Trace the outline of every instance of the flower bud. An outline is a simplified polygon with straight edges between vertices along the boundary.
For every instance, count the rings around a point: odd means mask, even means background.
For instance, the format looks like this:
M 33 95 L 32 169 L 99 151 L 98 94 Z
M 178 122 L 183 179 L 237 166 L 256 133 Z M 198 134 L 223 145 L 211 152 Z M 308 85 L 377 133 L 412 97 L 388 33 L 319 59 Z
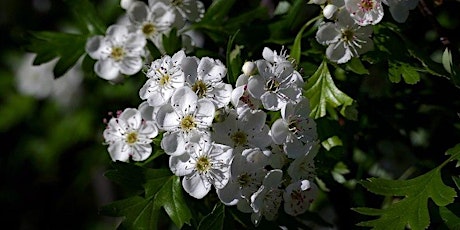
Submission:
M 256 74 L 257 72 L 257 68 L 255 63 L 250 61 L 246 61 L 242 67 L 242 71 L 246 76 L 250 76 Z
M 325 6 L 323 10 L 323 14 L 325 18 L 330 19 L 333 17 L 335 12 L 337 11 L 338 7 L 332 4 L 329 4 Z

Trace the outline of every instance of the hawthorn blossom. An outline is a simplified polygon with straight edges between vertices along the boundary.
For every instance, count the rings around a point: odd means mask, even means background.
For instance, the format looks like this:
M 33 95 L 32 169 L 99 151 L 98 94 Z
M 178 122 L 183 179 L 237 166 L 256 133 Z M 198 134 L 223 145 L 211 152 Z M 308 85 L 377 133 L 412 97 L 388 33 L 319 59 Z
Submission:
M 171 8 L 162 2 L 155 2 L 151 1 L 148 5 L 142 1 L 135 1 L 129 5 L 129 7 L 126 12 L 132 24 L 136 31 L 146 39 L 150 39 L 161 52 L 163 50 L 162 41 L 162 34 L 165 34 L 169 32 L 175 19 L 175 15 Z
M 200 20 L 204 17 L 205 8 L 203 2 L 196 0 L 149 0 L 149 4 L 153 4 L 156 2 L 162 2 L 172 8 L 175 15 L 175 24 L 177 28 L 182 28 L 187 21 L 196 22 Z
M 207 99 L 200 99 L 189 87 L 185 86 L 184 87 L 177 89 L 172 96 L 169 104 L 161 106 L 156 115 L 156 120 L 160 128 L 166 131 L 161 142 L 161 146 L 167 154 L 175 155 L 182 154 L 184 150 L 184 145 L 189 141 L 193 139 L 198 139 L 203 135 L 207 134 L 214 118 L 215 111 L 215 107 L 213 103 Z
M 313 180 L 316 176 L 316 169 L 314 159 L 318 152 L 320 147 L 320 146 L 317 140 L 313 145 L 309 146 L 308 145 L 309 149 L 308 149 L 306 154 L 302 156 L 295 159 L 289 165 L 287 170 L 288 174 L 292 179 L 293 180 Z
M 389 6 L 389 10 L 394 20 L 400 23 L 404 23 L 407 19 L 409 14 L 409 11 L 414 9 L 418 6 L 419 0 L 382 0 L 383 3 Z
M 295 216 L 305 213 L 309 209 L 310 205 L 316 198 L 318 191 L 318 187 L 312 182 L 308 180 L 299 180 L 287 186 L 283 194 L 284 204 L 284 209 L 286 213 L 290 215 Z
M 303 98 L 298 104 L 287 103 L 281 110 L 281 118 L 278 119 L 272 124 L 270 133 L 274 143 L 279 144 L 284 146 L 284 150 L 289 158 L 296 158 L 304 155 L 311 145 L 316 141 L 317 137 L 316 124 L 314 120 L 309 117 L 310 110 L 309 105 L 309 99 Z
M 326 53 L 326 57 L 330 60 L 339 64 L 347 63 L 352 57 L 357 57 L 362 54 L 373 49 L 373 43 L 371 36 L 373 30 L 372 26 L 358 26 L 345 10 L 341 10 L 336 22 L 323 22 L 320 24 L 316 34 L 316 39 L 320 44 L 327 45 Z
M 234 110 L 230 110 L 224 121 L 216 123 L 214 123 L 213 128 L 212 137 L 214 141 L 236 148 L 240 151 L 246 148 L 255 148 L 255 147 L 263 149 L 272 143 L 269 134 L 269 128 L 265 123 L 267 114 L 261 110 L 255 111 L 248 109 L 239 114 Z
M 363 26 L 370 25 L 374 25 L 380 22 L 384 15 L 384 10 L 381 3 L 381 0 L 345 0 L 345 6 L 349 13 L 351 17 L 355 20 L 358 25 Z
M 282 179 L 283 171 L 279 169 L 275 169 L 268 172 L 264 179 L 263 184 L 259 188 L 251 197 L 251 206 L 253 210 L 251 217 L 252 222 L 256 226 L 259 224 L 263 216 L 270 221 L 275 220 L 278 214 L 278 210 L 280 206 L 282 201 L 283 191 L 278 187 L 282 184 Z
M 226 205 L 234 205 L 240 202 L 245 202 L 249 205 L 251 195 L 259 189 L 266 174 L 267 174 L 267 170 L 264 168 L 269 162 L 267 154 L 258 148 L 249 148 L 251 149 L 246 149 L 240 154 L 235 154 L 231 167 L 231 176 L 226 186 L 217 190 L 218 198 Z
M 223 82 L 223 78 L 227 75 L 227 70 L 224 64 L 220 60 L 204 57 L 200 59 L 194 58 L 187 58 L 184 62 L 184 71 L 186 74 L 186 84 L 196 93 L 199 98 L 206 98 L 210 100 L 215 104 L 216 108 L 221 108 L 229 104 L 232 90 L 232 85 Z
M 143 65 L 144 47 L 146 43 L 145 39 L 138 34 L 130 32 L 127 26 L 121 25 L 111 25 L 107 30 L 105 36 L 99 35 L 94 36 L 88 39 L 86 45 L 85 49 L 90 57 L 97 60 L 94 66 L 94 70 L 99 77 L 110 81 L 116 81 L 120 74 L 132 75 L 140 71 Z
M 182 62 L 185 57 L 185 52 L 182 50 L 177 52 L 171 57 L 169 55 L 165 55 L 160 59 L 155 60 L 150 66 L 146 74 L 148 79 L 140 90 L 139 93 L 141 99 L 146 100 L 150 105 L 154 107 L 158 107 L 168 102 L 175 90 L 185 85 L 185 76 L 181 66 Z
M 142 121 L 141 114 L 137 109 L 131 108 L 127 108 L 116 117 L 111 118 L 108 123 L 107 128 L 104 130 L 103 135 L 105 142 L 109 145 L 108 148 L 109 153 L 113 161 L 122 161 L 126 162 L 130 159 L 137 161 L 142 161 L 148 158 L 152 151 L 151 143 L 153 138 L 157 136 L 158 130 L 155 124 L 151 121 Z
M 186 153 L 178 156 L 171 156 L 169 160 L 169 167 L 174 174 L 178 176 L 184 176 L 182 183 L 184 190 L 194 198 L 200 199 L 207 195 L 213 186 L 217 189 L 222 189 L 228 182 L 230 175 L 230 166 L 232 159 L 232 149 L 231 147 L 211 142 L 205 138 L 201 138 L 198 142 L 191 142 L 186 145 Z

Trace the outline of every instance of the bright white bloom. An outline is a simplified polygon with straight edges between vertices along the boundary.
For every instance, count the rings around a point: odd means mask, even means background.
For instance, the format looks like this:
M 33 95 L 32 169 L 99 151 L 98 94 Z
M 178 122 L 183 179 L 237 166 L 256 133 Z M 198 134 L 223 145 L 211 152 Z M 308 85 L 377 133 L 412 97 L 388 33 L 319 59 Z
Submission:
M 253 213 L 251 216 L 251 220 L 256 227 L 260 222 L 261 219 L 264 215 L 267 220 L 271 221 L 276 219 L 280 205 L 281 205 L 283 192 L 279 187 L 281 185 L 282 179 L 283 171 L 279 169 L 275 169 L 268 172 L 264 179 L 263 184 L 251 197 L 251 206 L 253 209 Z
M 193 58 L 187 58 L 184 62 L 184 71 L 186 74 L 186 84 L 196 93 L 199 98 L 206 98 L 210 100 L 215 104 L 216 108 L 221 108 L 229 104 L 232 90 L 232 86 L 223 82 L 223 78 L 227 75 L 227 70 L 224 64 L 220 60 L 204 57 L 200 60 Z
M 132 3 L 136 2 L 137 1 L 139 0 L 121 0 L 120 3 L 121 8 L 125 10 L 128 10 Z
M 246 61 L 243 65 L 241 71 L 242 69 L 243 74 L 249 77 L 257 73 L 257 67 L 255 63 L 251 61 Z
M 169 102 L 169 100 L 177 88 L 184 86 L 185 82 L 185 76 L 181 66 L 182 62 L 185 57 L 185 54 L 183 50 L 176 52 L 171 58 L 168 54 L 164 56 L 160 59 L 158 59 L 153 62 L 145 75 L 149 78 L 140 90 L 139 93 L 141 99 L 146 99 L 150 106 L 157 107 L 163 105 Z
M 172 27 L 175 19 L 175 15 L 171 8 L 162 2 L 151 2 L 153 3 L 148 5 L 141 1 L 136 1 L 130 5 L 127 11 L 127 15 L 138 33 L 150 40 L 161 50 L 163 50 L 162 41 L 162 34 L 168 33 Z
M 189 87 L 185 86 L 184 87 L 177 89 L 171 98 L 170 103 L 162 106 L 158 111 L 156 116 L 156 120 L 160 128 L 168 132 L 163 137 L 161 144 L 166 153 L 173 155 L 182 154 L 184 145 L 188 141 L 194 138 L 198 138 L 203 135 L 207 134 L 214 118 L 215 111 L 215 107 L 213 103 L 206 99 L 200 99 Z
M 127 108 L 117 117 L 111 118 L 108 123 L 107 127 L 104 131 L 103 134 L 105 141 L 108 145 L 108 151 L 113 161 L 122 161 L 127 162 L 130 158 L 135 161 L 142 161 L 148 158 L 152 151 L 151 143 L 153 138 L 157 136 L 158 130 L 154 123 L 150 121 L 143 121 L 140 113 L 137 109 Z
M 348 14 L 345 10 L 340 10 L 338 18 L 336 22 L 324 22 L 320 24 L 316 35 L 316 39 L 320 44 L 327 45 L 326 55 L 329 60 L 336 62 L 340 64 L 348 62 L 353 57 L 357 57 L 361 54 L 373 49 L 373 43 L 371 36 L 373 30 L 372 26 L 359 26 Z
M 170 6 L 174 11 L 176 18 L 175 26 L 178 28 L 182 28 L 187 21 L 194 22 L 201 20 L 204 15 L 205 9 L 204 5 L 201 1 L 197 0 L 149 0 L 149 4 L 153 4 L 156 2 L 162 2 L 166 5 Z
M 384 15 L 384 10 L 381 3 L 381 0 L 345 0 L 345 4 L 346 8 L 349 12 L 351 17 L 356 21 L 358 25 L 364 26 L 369 25 L 374 25 L 380 22 Z
M 286 51 L 283 47 L 281 50 L 279 54 L 278 53 L 276 50 L 271 50 L 270 48 L 266 47 L 264 47 L 262 54 L 263 58 L 273 64 L 280 64 L 287 63 L 291 64 L 292 63 L 288 60 L 289 56 L 287 54 L 287 49 Z
M 178 176 L 184 176 L 182 183 L 184 190 L 193 197 L 200 199 L 207 195 L 213 186 L 217 189 L 222 189 L 228 182 L 230 175 L 230 166 L 232 158 L 232 149 L 227 146 L 213 143 L 203 137 L 197 142 L 191 142 L 186 145 L 186 153 L 178 156 L 171 156 L 169 162 L 169 167 L 174 174 Z
M 297 71 L 295 71 L 291 63 L 287 62 L 273 64 L 264 59 L 256 61 L 258 69 L 258 74 L 250 77 L 248 80 L 247 88 L 252 97 L 260 99 L 264 108 L 268 110 L 275 111 L 279 110 L 288 102 L 298 102 L 302 96 L 301 84 L 301 78 Z
M 135 33 L 131 33 L 127 27 L 122 25 L 111 25 L 107 30 L 105 36 L 98 35 L 90 38 L 86 44 L 86 51 L 90 57 L 97 60 L 94 67 L 96 74 L 102 78 L 111 81 L 116 81 L 120 74 L 132 75 L 141 70 L 143 64 L 142 57 L 144 54 L 144 47 L 146 43 L 145 39 L 141 36 Z
M 307 211 L 311 204 L 317 196 L 318 188 L 314 183 L 308 180 L 300 180 L 302 181 L 297 181 L 287 186 L 283 194 L 284 204 L 284 209 L 286 213 L 290 215 L 295 216 L 302 214 Z
M 277 119 L 272 125 L 270 133 L 273 139 L 274 143 L 279 144 L 284 146 L 284 150 L 289 158 L 296 158 L 305 155 L 307 152 L 315 142 L 317 138 L 316 122 L 309 117 L 310 110 L 308 98 L 303 98 L 298 104 L 287 103 L 286 105 L 281 111 L 281 118 Z
M 382 0 L 383 3 L 389 6 L 389 9 L 392 16 L 394 20 L 400 23 L 404 23 L 407 19 L 409 14 L 409 11 L 415 9 L 419 2 L 419 0 Z
M 317 154 L 320 146 L 318 142 L 317 142 L 311 146 L 308 147 L 310 147 L 305 155 L 301 157 L 296 158 L 295 160 L 291 162 L 287 170 L 288 173 L 292 180 L 313 180 L 316 176 L 316 169 L 315 165 L 314 158 Z
M 269 164 L 268 158 L 264 152 L 257 148 L 253 148 L 249 149 L 245 149 L 241 154 L 235 154 L 231 168 L 231 176 L 229 181 L 225 187 L 216 191 L 221 201 L 226 205 L 234 205 L 240 202 L 246 202 L 249 206 L 249 201 L 252 194 L 257 191 L 262 184 L 263 180 L 268 171 L 264 167 Z
M 232 92 L 231 97 L 231 102 L 234 107 L 237 111 L 239 113 L 247 109 L 255 110 L 260 108 L 261 106 L 261 101 L 258 99 L 252 97 L 247 89 L 247 85 L 237 86 Z
M 230 111 L 224 121 L 214 124 L 212 136 L 214 141 L 231 146 L 240 150 L 247 148 L 259 148 L 263 149 L 271 144 L 271 139 L 269 135 L 269 128 L 265 123 L 267 114 L 260 110 L 254 111 L 247 109 L 238 115 L 235 110 L 230 110 Z

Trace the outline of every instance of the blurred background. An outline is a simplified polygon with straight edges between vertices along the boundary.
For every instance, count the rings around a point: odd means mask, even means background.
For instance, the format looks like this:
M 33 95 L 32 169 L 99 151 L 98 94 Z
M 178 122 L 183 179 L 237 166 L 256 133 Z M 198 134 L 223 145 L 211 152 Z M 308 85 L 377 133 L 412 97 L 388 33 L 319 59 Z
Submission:
M 34 54 L 28 53 L 25 46 L 30 31 L 73 31 L 72 16 L 64 2 L 59 0 L 1 0 L 0 5 L 0 111 L 0 208 L 4 214 L 0 215 L 1 226 L 10 229 L 114 229 L 121 220 L 99 215 L 98 208 L 123 197 L 123 192 L 102 175 L 110 166 L 111 161 L 102 138 L 102 132 L 105 127 L 104 120 L 110 118 L 109 113 L 139 104 L 138 90 L 143 82 L 135 77 L 126 80 L 124 84 L 113 85 L 95 76 L 85 76 L 78 64 L 55 82 L 52 72 L 55 61 L 38 66 L 32 66 Z M 341 121 L 331 128 L 342 132 L 343 147 L 330 151 L 321 164 L 327 169 L 336 167 L 333 172 L 327 171 L 319 172 L 325 179 L 331 191 L 324 200 L 332 216 L 330 220 L 348 230 L 356 224 L 360 217 L 349 208 L 366 205 L 378 206 L 382 200 L 355 185 L 357 180 L 373 176 L 395 178 L 423 173 L 437 166 L 446 158 L 443 152 L 460 141 L 460 118 L 457 114 L 460 110 L 459 90 L 447 79 L 424 74 L 421 81 L 414 85 L 390 83 L 386 73 L 379 72 L 384 66 L 376 66 L 371 69 L 372 76 L 347 77 L 343 72 L 333 72 L 338 87 L 358 101 L 359 121 Z M 405 34 L 418 46 L 427 45 L 426 52 L 439 62 L 442 49 L 438 32 L 416 9 L 411 15 L 407 25 L 401 25 Z M 458 15 L 459 1 L 452 0 L 443 2 L 438 0 L 435 14 L 451 41 L 458 49 L 460 20 Z M 122 12 L 118 0 L 99 0 L 94 2 L 100 10 L 101 16 L 108 23 L 113 23 Z M 326 119 L 318 120 L 318 125 L 331 124 Z

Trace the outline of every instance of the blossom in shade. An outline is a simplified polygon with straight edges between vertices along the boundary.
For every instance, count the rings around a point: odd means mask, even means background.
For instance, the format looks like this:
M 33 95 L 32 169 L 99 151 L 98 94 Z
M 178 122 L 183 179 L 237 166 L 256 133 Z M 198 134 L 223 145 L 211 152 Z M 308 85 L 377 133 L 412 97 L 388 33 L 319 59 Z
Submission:
M 204 16 L 205 8 L 203 2 L 196 0 L 149 0 L 149 4 L 153 4 L 156 2 L 162 2 L 172 8 L 175 15 L 175 27 L 182 28 L 187 21 L 192 22 L 196 22 L 200 20 Z
M 153 138 L 157 136 L 158 130 L 155 124 L 151 121 L 142 121 L 141 114 L 137 109 L 127 108 L 116 117 L 111 118 L 108 123 L 107 128 L 104 130 L 103 135 L 105 142 L 109 145 L 108 148 L 109 153 L 113 161 L 122 161 L 127 162 L 130 158 L 135 161 L 142 161 L 148 158 L 152 151 L 151 143 Z
M 306 212 L 316 197 L 318 192 L 318 187 L 312 182 L 308 180 L 299 180 L 287 186 L 283 194 L 284 204 L 284 209 L 287 214 L 294 216 L 296 216 Z
M 200 199 L 207 195 L 213 186 L 217 189 L 222 189 L 228 182 L 230 175 L 230 166 L 232 159 L 232 148 L 227 146 L 211 142 L 206 138 L 202 138 L 196 142 L 189 142 L 186 147 L 186 153 L 178 156 L 171 156 L 169 162 L 169 167 L 174 174 L 178 176 L 185 176 L 182 180 L 182 185 L 185 191 L 193 197 Z
M 352 57 L 357 57 L 362 54 L 373 49 L 374 44 L 371 37 L 373 30 L 372 26 L 359 26 L 350 16 L 346 10 L 340 10 L 337 21 L 333 22 L 324 22 L 320 24 L 316 34 L 316 39 L 320 44 L 327 45 L 326 53 L 326 57 L 330 60 L 339 64 L 347 63 Z
M 419 0 L 382 0 L 383 3 L 389 6 L 389 10 L 394 20 L 400 23 L 404 23 L 407 19 L 409 14 L 409 11 L 414 9 L 418 6 Z
M 282 179 L 283 171 L 279 169 L 274 169 L 269 171 L 265 177 L 263 183 L 259 188 L 251 197 L 251 206 L 253 210 L 251 217 L 252 222 L 256 227 L 264 216 L 269 221 L 275 220 L 278 214 L 278 210 L 280 206 L 282 201 L 283 191 L 278 187 L 282 184 Z

